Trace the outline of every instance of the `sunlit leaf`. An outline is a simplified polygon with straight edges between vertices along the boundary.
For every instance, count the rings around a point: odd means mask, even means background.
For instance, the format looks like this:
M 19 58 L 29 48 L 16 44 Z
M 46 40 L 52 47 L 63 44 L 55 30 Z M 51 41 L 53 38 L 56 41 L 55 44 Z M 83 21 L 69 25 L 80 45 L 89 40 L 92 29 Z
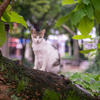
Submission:
M 72 19 L 73 24 L 76 25 L 78 24 L 78 21 L 79 23 L 81 19 L 86 15 L 83 10 L 84 9 L 79 9 L 81 10 L 77 10 L 76 12 L 73 12 L 71 17 Z
M 96 9 L 100 11 L 100 0 L 91 0 L 92 4 Z
M 70 16 L 72 12 L 66 16 L 62 17 L 56 22 L 56 26 L 54 27 L 58 27 L 68 20 L 68 19 Z
M 4 23 L 1 21 L 0 22 L 0 47 L 3 45 L 6 40 L 6 38 L 5 33 L 6 35 Z
M 98 49 L 100 49 L 100 43 L 97 44 Z
M 75 40 L 82 39 L 91 38 L 91 35 L 83 36 L 85 35 L 76 35 L 71 38 L 73 39 L 77 39 Z
M 79 4 L 81 1 L 81 0 L 77 0 Z
M 76 72 L 77 73 L 72 74 L 74 75 L 70 77 L 73 79 L 71 80 L 81 78 L 81 74 Z
M 10 22 L 10 18 L 7 12 L 5 10 L 2 16 L 1 20 L 5 22 Z
M 77 26 L 76 26 L 81 33 L 81 34 L 85 36 L 89 35 L 89 34 L 92 29 L 94 25 L 94 20 L 92 19 L 90 19 L 86 16 L 82 18 L 82 19 Z
M 79 52 L 85 54 L 86 54 L 92 51 L 95 51 L 95 49 L 91 49 L 87 50 L 83 50 Z
M 26 22 L 23 17 L 19 15 L 15 12 L 12 11 L 10 15 L 9 13 L 10 21 L 10 22 L 14 22 L 19 23 L 26 27 L 27 28 Z
M 62 3 L 62 5 L 72 4 L 77 3 L 79 2 L 72 0 L 63 0 Z

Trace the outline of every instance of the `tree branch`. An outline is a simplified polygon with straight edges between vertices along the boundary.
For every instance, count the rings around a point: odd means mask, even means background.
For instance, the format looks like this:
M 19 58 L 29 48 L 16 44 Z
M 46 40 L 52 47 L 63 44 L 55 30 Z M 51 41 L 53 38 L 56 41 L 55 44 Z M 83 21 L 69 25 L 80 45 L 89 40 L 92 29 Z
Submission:
M 4 1 L 0 6 L 0 19 L 1 21 L 1 17 L 3 13 L 9 4 L 11 0 L 4 0 Z
M 9 11 L 11 11 L 14 3 L 14 0 L 13 1 L 12 5 Z
M 71 29 L 64 24 L 62 24 L 62 27 L 69 31 L 73 36 L 76 35 Z

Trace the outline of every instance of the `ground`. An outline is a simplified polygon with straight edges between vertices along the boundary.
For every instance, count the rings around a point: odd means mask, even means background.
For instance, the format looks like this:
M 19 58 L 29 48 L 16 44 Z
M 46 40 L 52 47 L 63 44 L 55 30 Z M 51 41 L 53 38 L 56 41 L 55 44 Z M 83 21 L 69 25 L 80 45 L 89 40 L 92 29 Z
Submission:
M 83 72 L 88 68 L 91 63 L 92 62 L 87 61 L 89 60 L 85 60 L 81 62 L 79 66 L 74 66 L 71 64 L 66 64 L 66 61 L 62 61 L 60 62 L 64 65 L 63 66 L 61 70 L 62 73 L 70 72 L 74 73 L 72 72 Z

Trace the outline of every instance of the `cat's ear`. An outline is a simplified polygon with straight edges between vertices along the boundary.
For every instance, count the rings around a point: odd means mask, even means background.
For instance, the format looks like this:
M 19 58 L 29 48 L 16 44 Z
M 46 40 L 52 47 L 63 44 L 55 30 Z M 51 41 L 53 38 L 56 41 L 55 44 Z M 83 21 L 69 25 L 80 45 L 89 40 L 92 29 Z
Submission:
M 31 34 L 34 34 L 35 32 L 35 30 L 33 29 L 31 29 Z
M 45 29 L 44 29 L 39 33 L 43 35 L 44 35 L 45 31 Z

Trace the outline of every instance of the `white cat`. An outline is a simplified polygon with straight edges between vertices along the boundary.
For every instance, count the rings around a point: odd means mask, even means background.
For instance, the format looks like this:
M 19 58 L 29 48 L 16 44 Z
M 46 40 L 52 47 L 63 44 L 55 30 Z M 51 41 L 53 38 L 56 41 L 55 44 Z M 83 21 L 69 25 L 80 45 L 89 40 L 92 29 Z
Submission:
M 60 56 L 56 48 L 50 44 L 46 42 L 43 38 L 44 37 L 45 29 L 39 32 L 37 32 L 33 29 L 31 29 L 31 34 L 32 42 L 32 46 L 35 56 L 35 60 L 34 69 L 37 69 L 38 67 L 39 70 L 46 71 L 54 73 L 58 74 L 57 73 L 59 72 L 60 68 Z

